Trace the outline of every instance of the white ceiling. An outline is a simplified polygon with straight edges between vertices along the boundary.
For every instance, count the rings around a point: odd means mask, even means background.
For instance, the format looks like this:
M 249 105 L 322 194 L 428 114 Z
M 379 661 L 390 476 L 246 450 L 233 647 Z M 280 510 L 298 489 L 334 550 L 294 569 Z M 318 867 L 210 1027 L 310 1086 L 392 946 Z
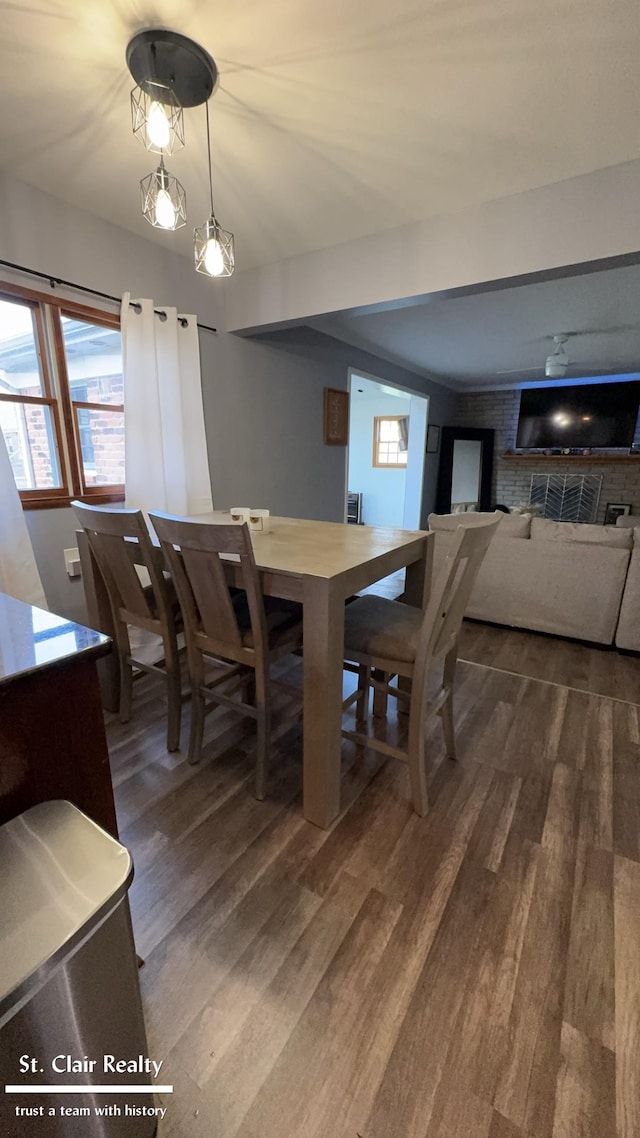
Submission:
M 245 0 L 212 5 L 203 0 L 153 0 L 143 7 L 131 0 L 39 0 L 37 4 L 1 3 L 0 82 L 5 111 L 0 120 L 1 166 L 18 178 L 191 258 L 192 227 L 208 214 L 204 109 L 186 111 L 187 146 L 167 163 L 187 189 L 188 225 L 175 235 L 152 229 L 140 214 L 138 183 L 157 163 L 131 134 L 126 44 L 143 27 L 169 26 L 199 41 L 216 59 L 222 79 L 211 104 L 216 211 L 222 224 L 235 232 L 238 267 L 251 268 L 638 158 L 640 4 L 635 0 L 400 0 Z M 439 297 L 377 313 L 344 313 L 314 322 L 315 327 L 461 389 L 542 380 L 553 333 L 574 333 L 567 346 L 575 376 L 640 370 L 640 267 L 625 268 L 454 298 Z
M 358 401 L 368 401 L 379 400 L 381 396 L 389 396 L 406 402 L 412 400 L 411 392 L 372 380 L 354 371 L 351 378 L 351 385 L 350 389 L 352 398 L 358 397 Z
M 571 360 L 567 378 L 640 372 L 640 264 L 456 297 L 435 297 L 424 302 L 375 312 L 341 314 L 312 321 L 317 329 L 444 382 L 448 386 L 461 389 L 517 385 L 544 380 L 545 357 L 553 350 L 552 334 L 569 333 L 565 351 Z
M 637 158 L 638 152 L 640 6 L 636 0 L 386 0 L 223 0 L 215 6 L 203 0 L 154 0 L 143 6 L 131 0 L 40 0 L 36 3 L 2 3 L 0 155 L 4 169 L 56 196 L 190 256 L 191 228 L 207 217 L 204 110 L 187 111 L 187 147 L 167 164 L 188 190 L 189 226 L 176 235 L 155 232 L 139 215 L 138 182 L 156 163 L 131 134 L 125 47 L 132 34 L 144 27 L 168 25 L 198 40 L 218 61 L 222 82 L 211 103 L 217 212 L 223 225 L 235 232 L 239 267 L 263 264 Z

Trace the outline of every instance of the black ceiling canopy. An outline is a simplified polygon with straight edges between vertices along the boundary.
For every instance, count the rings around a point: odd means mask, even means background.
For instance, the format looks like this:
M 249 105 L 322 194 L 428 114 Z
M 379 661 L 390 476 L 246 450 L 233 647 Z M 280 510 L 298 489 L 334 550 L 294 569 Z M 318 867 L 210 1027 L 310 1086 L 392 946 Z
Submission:
M 187 37 L 168 29 L 147 29 L 136 34 L 127 45 L 126 60 L 131 74 L 137 85 L 149 94 L 154 94 L 157 89 L 152 86 L 156 83 L 173 91 L 180 105 L 184 107 L 195 107 L 207 101 L 215 89 L 218 79 L 218 70 L 215 62 L 201 46 Z

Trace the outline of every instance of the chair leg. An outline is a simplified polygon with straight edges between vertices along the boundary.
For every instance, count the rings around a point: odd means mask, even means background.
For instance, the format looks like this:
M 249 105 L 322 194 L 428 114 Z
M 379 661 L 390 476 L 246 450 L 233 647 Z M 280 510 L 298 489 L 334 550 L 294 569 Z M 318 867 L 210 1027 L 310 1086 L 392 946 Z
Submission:
M 373 716 L 382 718 L 386 717 L 388 696 L 385 692 L 374 688 L 373 707 Z M 390 678 L 387 673 L 379 669 L 373 668 L 373 675 L 374 678 L 384 683 L 388 683 Z
M 408 747 L 408 761 L 410 776 L 412 798 L 414 809 L 419 816 L 424 817 L 428 812 L 428 798 L 426 768 L 425 727 L 423 702 L 424 698 L 420 699 L 418 692 L 414 690 L 410 711 Z
M 189 764 L 194 765 L 200 761 L 204 728 L 205 710 L 205 698 L 202 693 L 201 689 L 204 683 L 204 670 L 201 659 L 194 668 L 192 660 L 190 662 L 189 673 L 191 688 L 191 721 L 189 741 L 188 760 Z
M 169 644 L 165 654 L 165 663 L 167 675 L 168 714 L 167 727 L 167 752 L 173 752 L 179 750 L 182 706 L 180 663 L 176 644 Z
M 356 704 L 356 719 L 357 723 L 364 723 L 367 718 L 368 712 L 370 685 L 370 667 L 365 664 L 360 664 L 358 671 L 358 689 L 359 695 Z
M 133 678 L 133 669 L 131 664 L 127 661 L 128 652 L 122 648 L 118 648 L 120 683 L 119 714 L 119 719 L 122 724 L 128 723 L 131 717 L 132 692 Z
M 398 689 L 406 694 L 408 699 L 404 700 L 400 699 L 397 700 L 397 711 L 398 715 L 405 715 L 409 714 L 410 701 L 412 686 L 412 680 L 408 677 L 402 676 L 398 676 L 397 683 Z
M 453 693 L 450 689 L 446 700 L 441 709 L 441 714 L 446 754 L 449 759 L 457 760 L 455 733 L 453 713 Z
M 255 707 L 256 695 L 256 690 L 255 673 L 252 668 L 247 674 L 244 686 L 245 702 Z
M 260 667 L 256 669 L 255 679 L 257 719 L 257 743 L 255 795 L 258 800 L 262 800 L 266 797 L 267 787 L 271 729 L 271 709 L 268 688 L 269 678 L 264 668 Z
M 453 685 L 457 659 L 457 646 L 449 653 L 444 662 L 443 677 L 443 686 L 448 694 L 441 710 L 442 723 L 447 757 L 453 760 L 457 760 L 453 708 Z

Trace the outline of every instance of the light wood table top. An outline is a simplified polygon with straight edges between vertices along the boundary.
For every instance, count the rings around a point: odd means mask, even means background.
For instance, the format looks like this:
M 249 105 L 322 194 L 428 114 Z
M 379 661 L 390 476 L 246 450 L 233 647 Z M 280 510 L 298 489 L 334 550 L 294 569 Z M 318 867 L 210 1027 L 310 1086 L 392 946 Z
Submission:
M 361 567 L 364 562 L 370 562 L 395 550 L 414 545 L 426 537 L 426 531 L 408 531 L 390 527 L 354 525 L 272 516 L 270 520 L 271 528 L 269 533 L 251 532 L 254 553 L 258 567 L 279 572 L 327 578 L 333 578 Z M 188 520 L 213 523 L 229 521 L 229 511 L 214 511 L 207 514 L 195 516 Z
M 273 516 L 270 533 L 252 532 L 252 544 L 265 595 L 271 595 L 304 602 L 312 581 L 319 587 L 324 583 L 339 604 L 351 595 L 402 568 L 411 567 L 405 599 L 418 606 L 423 605 L 430 582 L 433 536 L 424 531 L 408 531 L 390 527 L 356 525 Z M 215 511 L 205 515 L 194 516 L 188 520 L 216 523 L 229 521 L 228 511 Z

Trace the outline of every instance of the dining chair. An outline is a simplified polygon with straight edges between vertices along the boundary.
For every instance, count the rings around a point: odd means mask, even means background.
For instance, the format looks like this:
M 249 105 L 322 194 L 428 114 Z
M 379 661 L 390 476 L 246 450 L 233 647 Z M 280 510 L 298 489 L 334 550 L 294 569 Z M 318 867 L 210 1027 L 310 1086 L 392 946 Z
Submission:
M 453 710 L 453 693 L 460 628 L 474 581 L 501 516 L 497 511 L 490 520 L 470 527 L 458 527 L 454 544 L 440 572 L 424 609 L 370 594 L 358 598 L 345 609 L 345 668 L 358 674 L 357 689 L 343 703 L 344 710 L 356 702 L 356 727 L 367 724 L 370 688 L 409 702 L 408 747 L 404 750 L 377 739 L 365 731 L 342 730 L 343 737 L 376 751 L 408 762 L 414 810 L 423 817 L 427 812 L 428 804 L 425 758 L 425 736 L 427 725 L 436 713 L 441 715 L 447 756 L 456 758 Z M 434 697 L 428 698 L 427 682 L 434 669 L 442 666 L 440 689 Z M 406 690 L 390 683 L 388 677 L 405 677 L 411 681 Z
M 90 549 L 106 590 L 112 617 L 120 678 L 119 717 L 122 724 L 130 720 L 134 668 L 162 676 L 166 681 L 168 701 L 167 750 L 171 752 L 179 748 L 182 702 L 180 664 L 177 637 L 182 630 L 182 619 L 174 586 L 163 571 L 160 550 L 154 548 L 142 511 L 130 509 L 109 509 L 75 501 L 71 504 L 87 537 Z M 164 665 L 144 659 L 138 649 L 132 650 L 130 625 L 161 637 Z M 133 561 L 147 569 L 150 583 L 144 585 Z
M 149 516 L 159 538 L 166 562 L 174 580 L 183 615 L 192 698 L 189 762 L 196 763 L 200 760 L 205 716 L 216 704 L 232 707 L 257 721 L 256 798 L 264 799 L 266 792 L 270 745 L 272 738 L 272 707 L 270 665 L 278 659 L 299 649 L 302 642 L 302 606 L 295 602 L 263 596 L 248 524 L 211 524 L 189 521 L 153 511 Z M 230 592 L 224 562 L 239 565 L 239 591 Z M 206 679 L 207 661 L 219 666 L 213 678 Z M 246 699 L 233 698 L 244 687 Z

